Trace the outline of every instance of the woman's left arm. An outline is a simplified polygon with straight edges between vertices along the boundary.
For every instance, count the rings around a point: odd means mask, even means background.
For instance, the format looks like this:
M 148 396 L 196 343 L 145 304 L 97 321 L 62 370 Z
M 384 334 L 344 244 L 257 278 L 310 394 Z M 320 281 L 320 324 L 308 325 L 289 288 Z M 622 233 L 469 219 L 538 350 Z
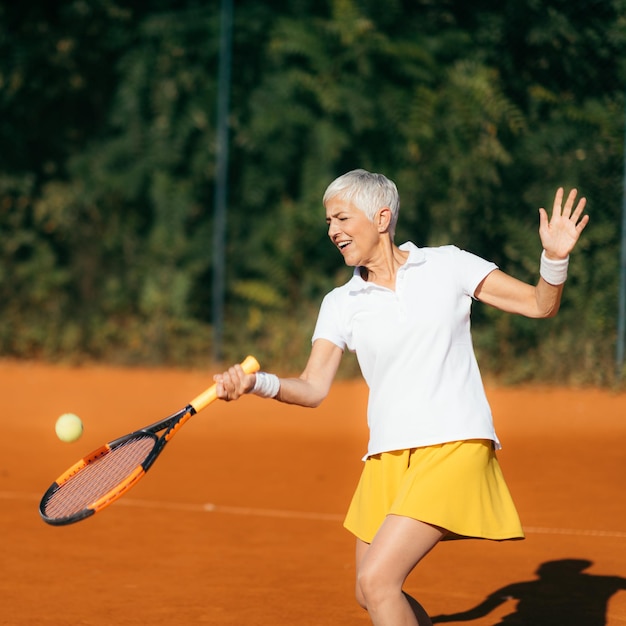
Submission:
M 563 189 L 559 188 L 555 194 L 552 215 L 549 219 L 545 208 L 539 208 L 540 220 L 539 232 L 543 248 L 540 266 L 540 278 L 536 286 L 522 282 L 499 270 L 492 271 L 479 285 L 474 294 L 478 300 L 502 310 L 534 318 L 553 317 L 558 311 L 567 271 L 569 256 L 589 220 L 589 216 L 583 213 L 587 199 L 581 198 L 576 202 L 577 190 L 571 190 L 563 207 Z

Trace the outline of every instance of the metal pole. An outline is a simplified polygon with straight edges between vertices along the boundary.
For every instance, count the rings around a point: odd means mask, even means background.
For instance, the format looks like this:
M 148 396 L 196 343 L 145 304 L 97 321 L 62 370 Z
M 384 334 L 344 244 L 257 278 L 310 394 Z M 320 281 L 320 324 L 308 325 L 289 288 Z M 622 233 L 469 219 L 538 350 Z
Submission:
M 617 331 L 616 368 L 618 381 L 622 377 L 624 366 L 626 334 L 626 124 L 625 122 L 624 139 L 624 163 L 623 186 L 622 209 L 621 240 L 620 267 L 619 290 L 618 318 Z
M 212 314 L 213 332 L 213 360 L 219 363 L 222 359 L 222 351 L 224 328 L 225 265 L 226 213 L 228 172 L 228 126 L 231 71 L 233 4 L 233 0 L 221 0 L 219 56 L 216 137 L 216 163 L 214 209 L 213 254 Z

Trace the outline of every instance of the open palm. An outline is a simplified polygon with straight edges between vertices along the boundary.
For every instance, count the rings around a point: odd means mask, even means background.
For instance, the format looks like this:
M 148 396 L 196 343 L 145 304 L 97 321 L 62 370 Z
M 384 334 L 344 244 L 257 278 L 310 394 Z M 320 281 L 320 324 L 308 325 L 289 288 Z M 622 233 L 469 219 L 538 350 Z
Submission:
M 549 220 L 547 212 L 544 208 L 539 208 L 540 218 L 539 232 L 542 244 L 548 258 L 555 259 L 562 259 L 567 257 L 575 246 L 581 233 L 589 221 L 589 216 L 583 213 L 586 203 L 586 198 L 581 198 L 576 202 L 577 192 L 576 188 L 570 191 L 564 206 L 562 204 L 564 192 L 563 188 L 559 188 L 556 193 L 553 206 L 552 215 Z

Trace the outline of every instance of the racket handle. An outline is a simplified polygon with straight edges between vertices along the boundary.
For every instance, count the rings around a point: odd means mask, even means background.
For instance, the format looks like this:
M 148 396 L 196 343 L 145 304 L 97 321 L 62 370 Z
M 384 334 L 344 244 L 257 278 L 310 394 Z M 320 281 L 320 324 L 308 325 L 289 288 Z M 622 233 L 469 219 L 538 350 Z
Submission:
M 214 384 L 192 400 L 189 404 L 198 412 L 203 409 L 212 402 L 217 399 L 217 385 Z M 240 364 L 246 374 L 250 374 L 260 370 L 260 365 L 255 357 L 251 356 L 247 356 L 241 364 Z

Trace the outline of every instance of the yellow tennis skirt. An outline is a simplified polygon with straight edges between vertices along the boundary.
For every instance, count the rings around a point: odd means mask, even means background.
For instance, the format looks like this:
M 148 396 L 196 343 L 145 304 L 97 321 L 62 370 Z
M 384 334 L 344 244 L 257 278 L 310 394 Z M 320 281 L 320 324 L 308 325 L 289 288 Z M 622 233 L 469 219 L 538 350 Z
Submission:
M 498 463 L 492 442 L 488 440 L 469 440 L 378 454 L 368 458 L 344 522 L 346 529 L 365 542 L 370 543 L 388 514 L 410 517 L 449 530 L 446 539 L 477 538 L 496 540 L 524 539 L 524 535 L 516 509 Z

